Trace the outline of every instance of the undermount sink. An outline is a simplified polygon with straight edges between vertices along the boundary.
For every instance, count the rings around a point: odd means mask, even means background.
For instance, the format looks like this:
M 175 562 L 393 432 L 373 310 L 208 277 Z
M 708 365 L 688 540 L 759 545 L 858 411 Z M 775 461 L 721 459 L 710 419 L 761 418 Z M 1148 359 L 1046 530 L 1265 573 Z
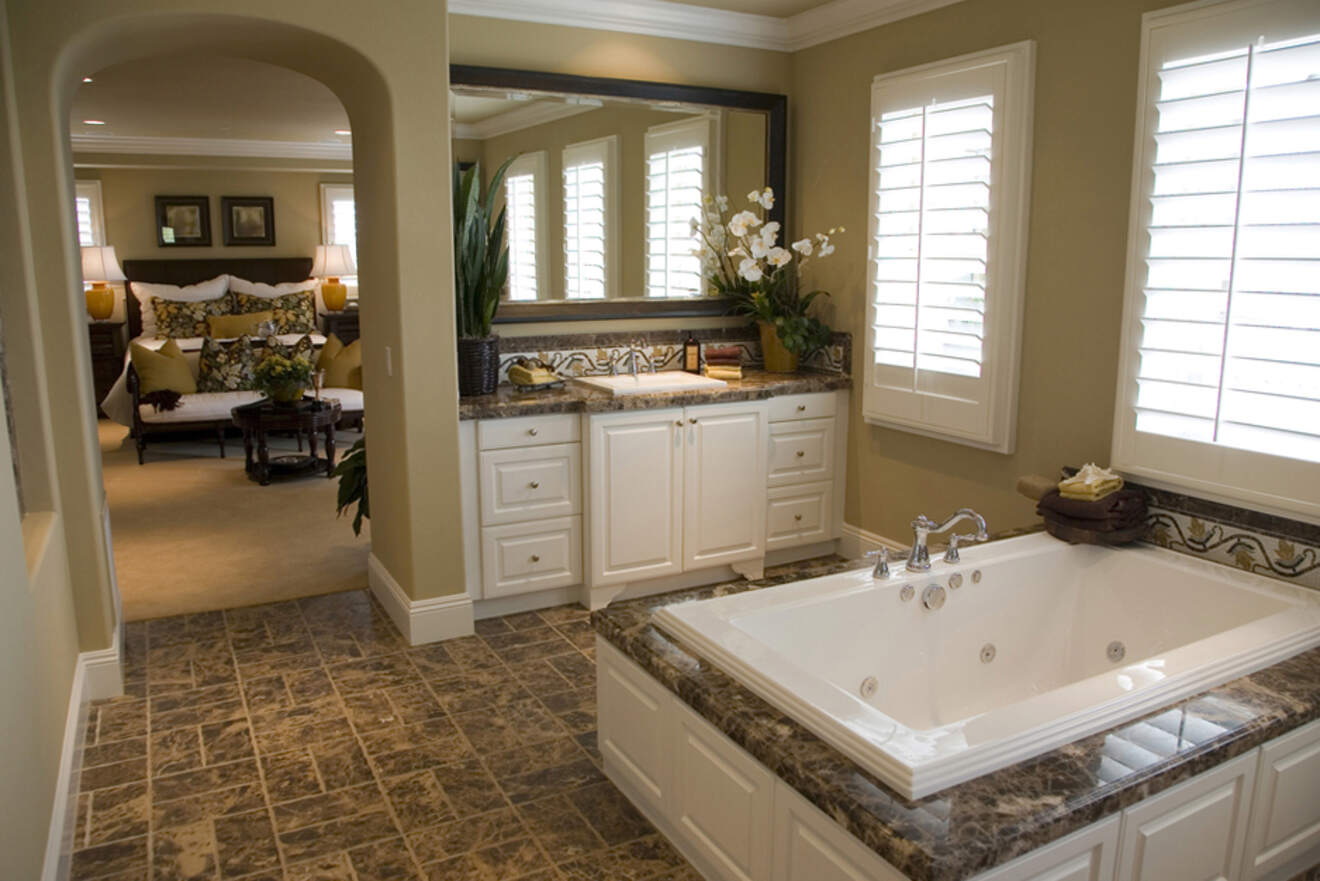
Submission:
M 712 390 L 727 386 L 725 381 L 676 370 L 632 375 L 594 376 L 577 377 L 575 381 L 596 388 L 611 392 L 615 396 L 624 395 L 684 391 L 699 391 Z

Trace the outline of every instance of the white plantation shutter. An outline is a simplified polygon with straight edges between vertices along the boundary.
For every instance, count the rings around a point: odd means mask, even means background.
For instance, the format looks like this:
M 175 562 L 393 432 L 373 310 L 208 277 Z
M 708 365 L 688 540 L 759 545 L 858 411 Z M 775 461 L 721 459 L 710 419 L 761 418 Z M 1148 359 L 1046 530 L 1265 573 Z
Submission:
M 546 251 L 545 246 L 544 204 L 548 195 L 545 183 L 545 152 L 523 154 L 510 165 L 505 177 L 506 229 L 509 252 L 508 265 L 509 299 L 516 301 L 534 301 L 549 294 L 545 280 Z
M 321 184 L 322 228 L 322 243 L 347 245 L 356 267 L 357 264 L 357 244 L 354 188 L 352 184 Z M 350 288 L 350 294 L 355 297 L 358 281 L 356 276 L 341 278 L 341 282 Z
M 106 244 L 105 240 L 101 188 L 100 181 L 78 181 L 75 185 L 75 213 L 80 246 L 93 246 Z
M 615 296 L 616 261 L 611 253 L 616 239 L 614 227 L 616 220 L 616 172 L 617 136 L 569 146 L 563 150 L 565 290 L 567 299 L 602 299 Z
M 1115 433 L 1115 459 L 1124 469 L 1236 497 L 1232 488 L 1250 479 L 1257 499 L 1290 511 L 1320 508 L 1320 294 L 1320 7 L 1296 2 L 1219 4 L 1213 17 L 1197 10 L 1147 18 L 1148 40 L 1137 156 L 1138 188 L 1134 195 L 1136 237 L 1130 254 L 1127 335 Z M 1314 490 L 1309 499 L 1297 491 L 1309 485 Z
M 649 128 L 645 136 L 647 215 L 647 296 L 660 298 L 700 296 L 704 291 L 700 257 L 693 253 L 700 241 L 691 228 L 691 220 L 701 220 L 703 198 L 711 192 L 712 150 L 711 120 L 705 116 Z
M 1029 163 L 1033 43 L 1023 43 L 875 78 L 872 96 L 870 259 L 867 343 L 873 355 L 862 394 L 867 421 L 1005 452 L 1013 447 Z

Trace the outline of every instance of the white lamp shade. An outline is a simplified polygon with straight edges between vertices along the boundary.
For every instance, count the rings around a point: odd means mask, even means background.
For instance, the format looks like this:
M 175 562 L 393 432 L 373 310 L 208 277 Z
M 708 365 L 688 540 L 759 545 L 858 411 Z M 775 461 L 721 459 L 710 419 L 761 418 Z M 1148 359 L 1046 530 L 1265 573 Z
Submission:
M 113 246 L 83 246 L 81 249 L 82 275 L 85 282 L 115 282 L 127 280 L 120 266 Z
M 348 246 L 341 244 L 317 245 L 311 276 L 320 278 L 350 276 L 356 275 L 356 267 Z

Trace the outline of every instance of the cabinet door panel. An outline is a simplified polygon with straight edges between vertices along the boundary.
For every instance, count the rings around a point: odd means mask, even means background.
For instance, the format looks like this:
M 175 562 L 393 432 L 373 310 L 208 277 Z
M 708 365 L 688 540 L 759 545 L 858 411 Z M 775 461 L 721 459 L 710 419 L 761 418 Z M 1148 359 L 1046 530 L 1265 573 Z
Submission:
M 683 423 L 680 409 L 591 416 L 588 472 L 590 506 L 591 586 L 659 577 L 682 570 L 683 474 Z
M 863 845 L 843 828 L 782 781 L 776 781 L 774 796 L 774 881 L 905 881 L 904 876 L 885 860 Z
M 617 782 L 621 781 L 628 794 L 645 802 L 655 816 L 665 816 L 668 806 L 672 755 L 671 746 L 671 719 L 673 699 L 662 687 L 611 646 L 597 637 L 598 743 L 606 771 Z
M 832 480 L 834 470 L 833 457 L 835 444 L 834 437 L 835 424 L 833 418 L 776 423 L 770 429 L 769 471 L 767 485 L 772 487 L 811 481 Z
M 1262 747 L 1257 771 L 1255 800 L 1252 812 L 1243 876 L 1248 881 L 1256 881 L 1320 844 L 1320 722 L 1313 722 Z
M 674 822 L 726 881 L 769 881 L 770 856 L 768 844 L 772 831 L 773 775 L 684 705 L 676 706 L 674 802 Z
M 972 881 L 1112 881 L 1121 822 L 1121 816 L 1112 816 L 975 877 Z
M 684 432 L 684 569 L 692 570 L 759 557 L 765 554 L 766 458 L 766 424 L 764 407 L 758 404 L 686 408 Z
M 1239 878 L 1256 758 L 1254 753 L 1238 758 L 1143 802 L 1125 811 L 1118 881 L 1235 881 Z

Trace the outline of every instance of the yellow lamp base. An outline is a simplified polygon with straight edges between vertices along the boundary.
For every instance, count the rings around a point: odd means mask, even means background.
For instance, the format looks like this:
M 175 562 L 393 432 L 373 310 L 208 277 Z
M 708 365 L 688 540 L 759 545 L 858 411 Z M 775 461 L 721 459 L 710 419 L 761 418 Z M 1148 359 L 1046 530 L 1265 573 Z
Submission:
M 322 300 L 326 309 L 335 312 L 343 311 L 346 305 L 348 291 L 347 286 L 339 283 L 337 278 L 327 278 L 321 285 Z
M 91 318 L 99 321 L 108 319 L 113 315 L 115 304 L 115 292 L 104 283 L 94 283 L 92 287 L 85 291 L 86 308 Z

